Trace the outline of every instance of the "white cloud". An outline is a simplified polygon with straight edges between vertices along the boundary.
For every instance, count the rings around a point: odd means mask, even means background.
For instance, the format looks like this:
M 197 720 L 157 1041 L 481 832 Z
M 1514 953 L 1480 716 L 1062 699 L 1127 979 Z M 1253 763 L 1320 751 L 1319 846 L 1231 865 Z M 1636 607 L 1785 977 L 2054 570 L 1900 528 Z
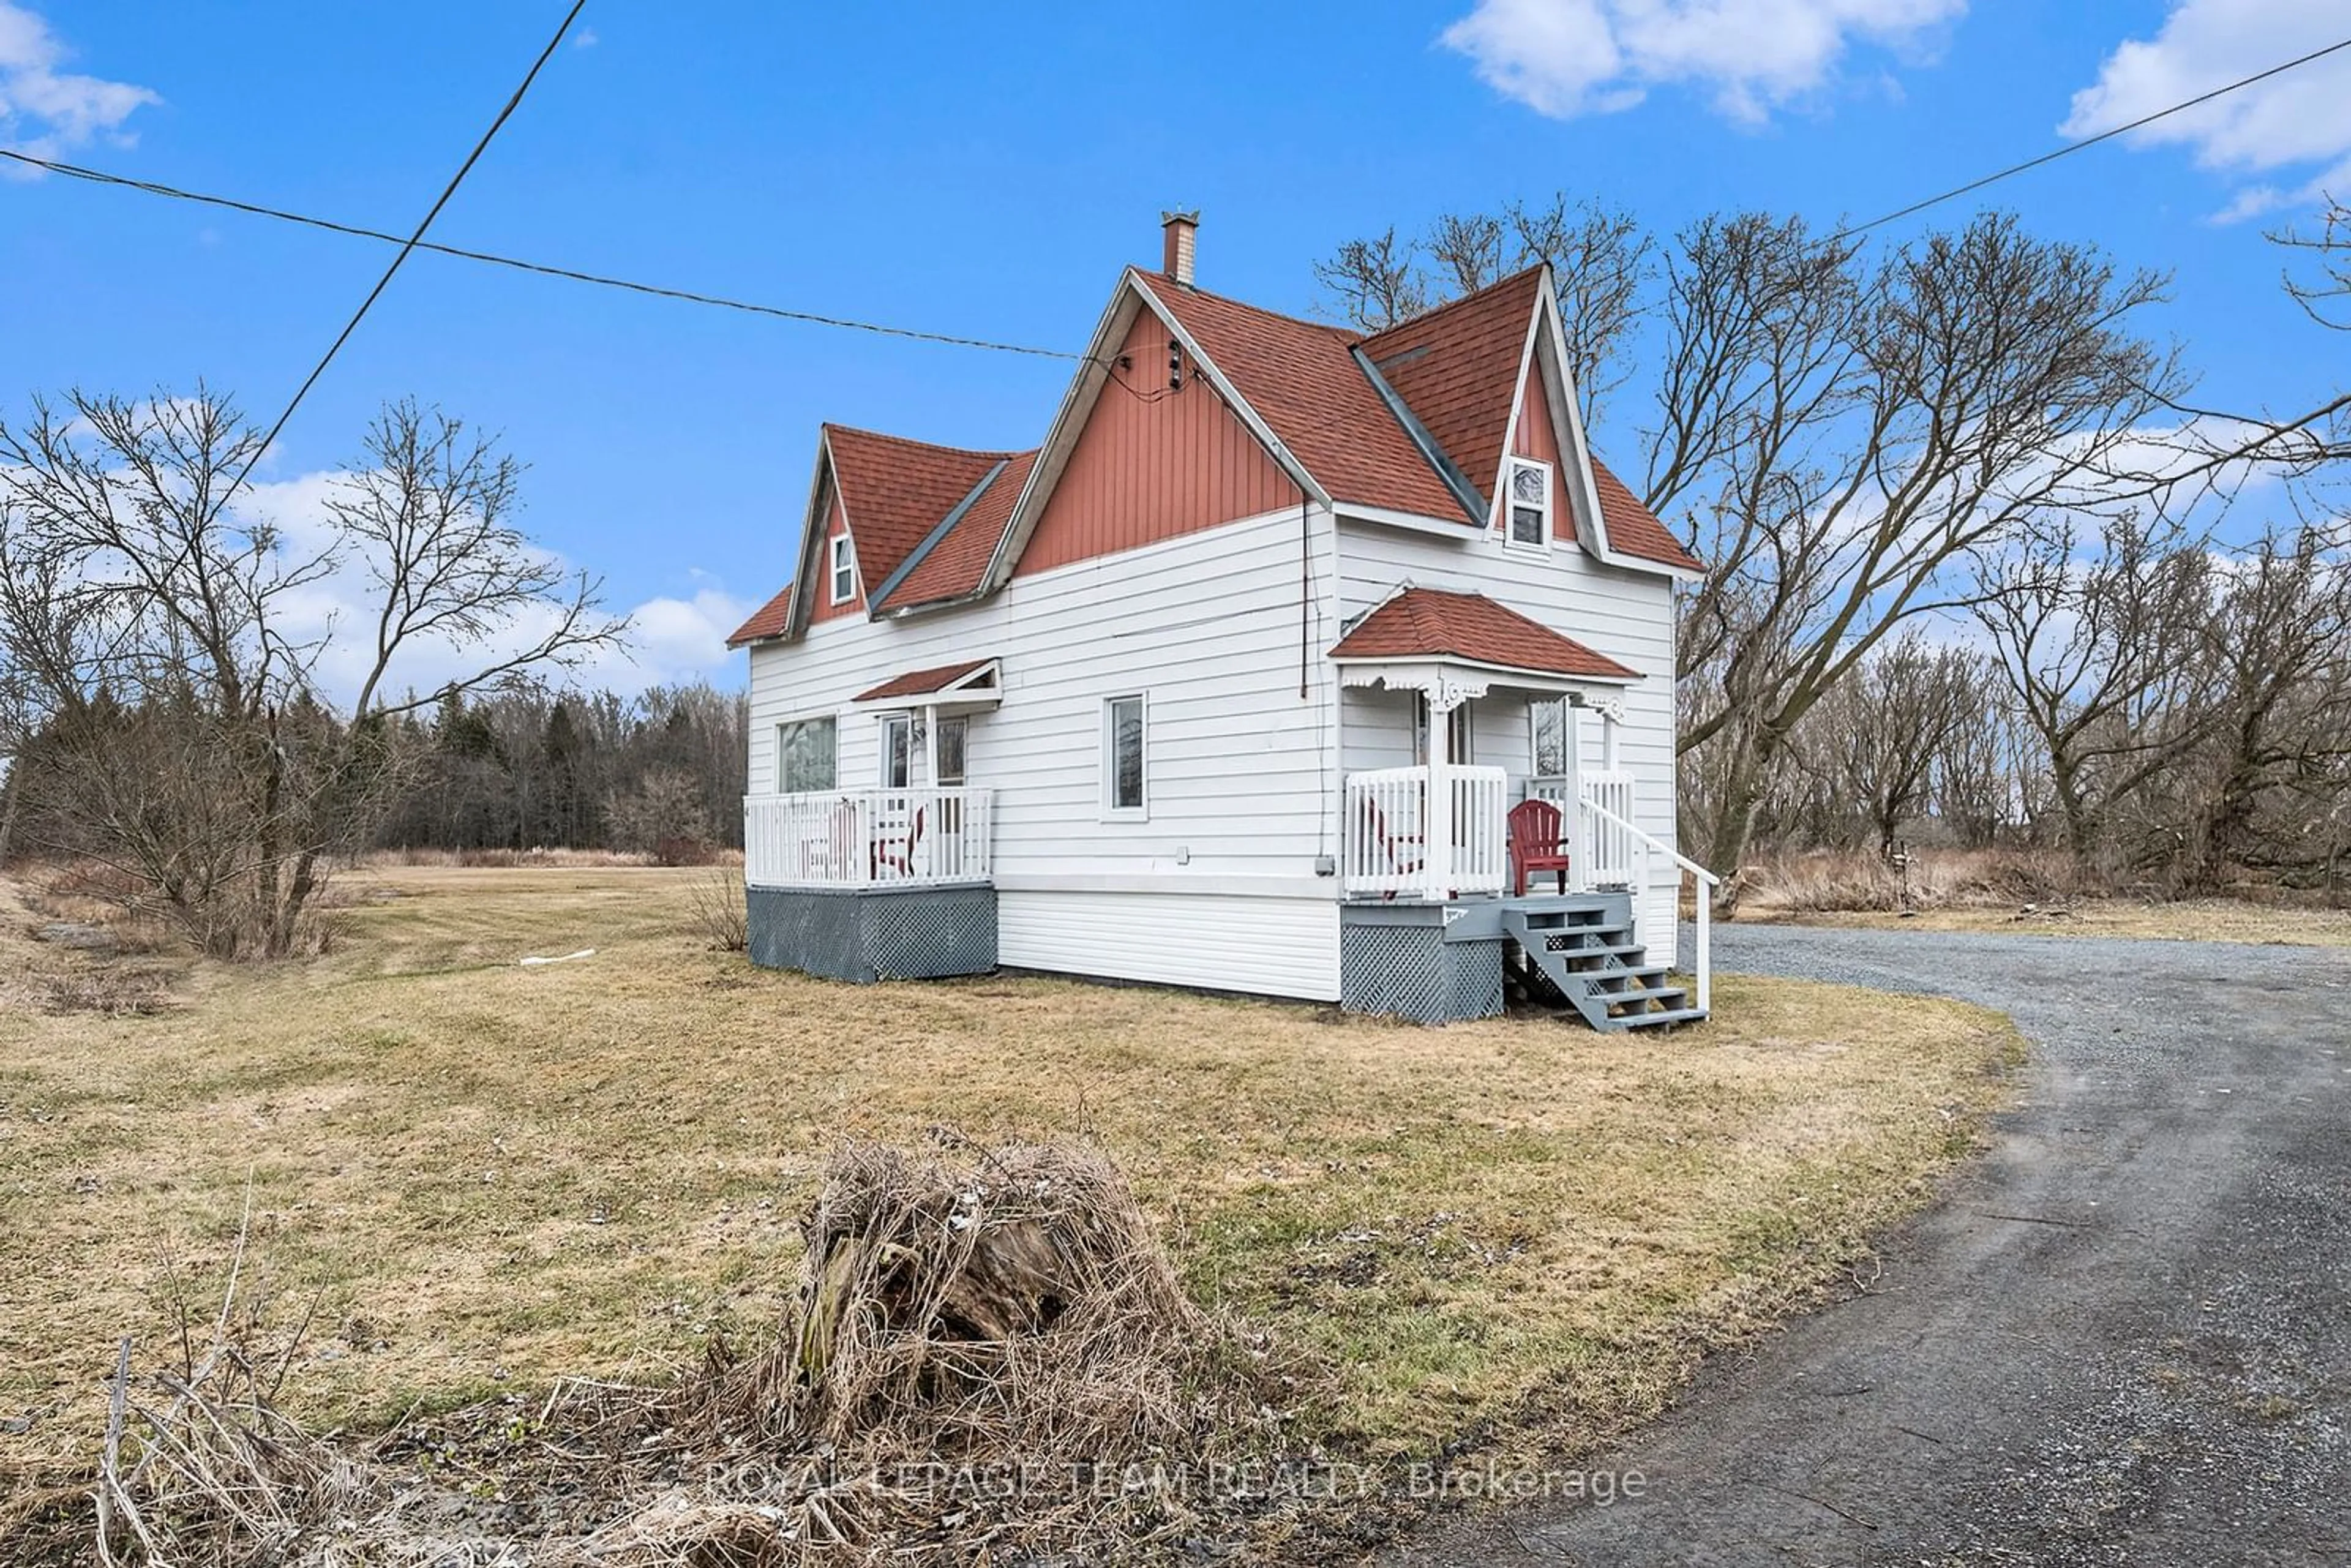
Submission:
M 1873 44 L 1912 54 L 1929 49 L 1944 26 L 1963 14 L 1967 0 L 1480 0 L 1474 11 L 1447 29 L 1441 41 L 1475 60 L 1479 77 L 1506 95 L 1555 119 L 1621 110 L 1638 103 L 1653 87 L 1682 83 L 1709 89 L 1717 110 L 1742 124 L 1761 124 L 1771 112 L 1828 84 L 1850 45 Z
M 2313 203 L 2329 190 L 2351 199 L 2351 50 L 2346 50 L 2130 132 L 2125 140 L 2137 147 L 2176 146 L 2189 149 L 2199 165 L 2229 177 L 2236 188 L 2215 221 L 2240 221 L 2282 207 Z M 2097 81 L 2075 94 L 2061 133 L 2077 138 L 2105 131 L 2337 41 L 2346 33 L 2344 9 L 2306 0 L 2179 0 L 2153 38 L 2125 40 L 2104 63 Z
M 141 107 L 162 101 L 151 89 L 58 70 L 67 54 L 40 16 L 9 0 L 0 0 L 0 144 L 37 156 L 52 158 L 101 138 L 124 145 L 135 139 L 123 123 Z M 9 166 L 13 174 L 32 173 L 21 165 Z
M 573 34 L 571 41 L 573 47 L 582 49 L 594 47 L 601 41 L 598 34 L 591 28 L 582 27 Z
M 695 590 L 688 599 L 657 594 L 626 609 L 632 624 L 624 647 L 598 655 L 569 677 L 584 685 L 625 690 L 727 676 L 734 658 L 724 639 L 754 608 L 728 592 L 708 574 L 695 570 Z M 337 703 L 351 701 L 365 674 L 372 651 L 363 644 L 371 622 L 369 583 L 362 565 L 353 561 L 278 602 L 279 630 L 297 643 L 330 637 L 314 672 L 319 687 Z M 338 485 L 338 474 L 320 472 L 252 486 L 238 510 L 251 519 L 270 521 L 281 531 L 283 553 L 291 561 L 306 560 L 329 544 L 332 536 L 324 504 Z M 391 690 L 427 693 L 494 663 L 501 652 L 523 648 L 553 626 L 552 611 L 526 615 L 486 647 L 458 648 L 434 642 L 405 649 L 390 673 Z

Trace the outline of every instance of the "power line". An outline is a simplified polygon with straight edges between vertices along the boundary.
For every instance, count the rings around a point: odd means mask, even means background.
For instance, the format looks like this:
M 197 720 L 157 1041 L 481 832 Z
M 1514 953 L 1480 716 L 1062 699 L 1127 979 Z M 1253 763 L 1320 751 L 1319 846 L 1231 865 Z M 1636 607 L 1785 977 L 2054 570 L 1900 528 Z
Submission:
M 660 298 L 811 324 L 955 346 L 1071 361 L 1085 356 L 1052 349 L 891 326 L 737 299 L 418 239 L 415 249 L 526 272 Z M 392 244 L 409 243 L 390 233 L 215 194 L 187 190 L 0 148 L 0 158 L 84 181 L 214 207 L 342 235 Z
M 584 6 L 586 0 L 574 0 L 570 9 L 517 88 L 329 347 L 306 378 L 224 493 L 221 505 L 233 497 L 385 289 L 520 103 Z
M 1074 361 L 1087 361 L 1088 355 L 1029 345 L 912 329 L 739 299 L 423 240 L 423 226 L 406 239 L 390 233 L 207 193 L 197 192 L 0 148 L 0 159 L 80 180 L 402 246 L 402 256 L 415 249 L 529 273 L 684 302 L 810 324 L 945 345 Z M 1834 234 L 1823 244 L 1834 244 L 2065 157 L 2351 47 L 2349 37 L 2055 150 L 2009 166 Z
M 2346 38 L 2144 116 L 2064 147 L 2011 165 L 1871 220 L 1842 229 L 1823 243 L 1832 245 L 2080 152 L 2350 47 L 2351 38 Z

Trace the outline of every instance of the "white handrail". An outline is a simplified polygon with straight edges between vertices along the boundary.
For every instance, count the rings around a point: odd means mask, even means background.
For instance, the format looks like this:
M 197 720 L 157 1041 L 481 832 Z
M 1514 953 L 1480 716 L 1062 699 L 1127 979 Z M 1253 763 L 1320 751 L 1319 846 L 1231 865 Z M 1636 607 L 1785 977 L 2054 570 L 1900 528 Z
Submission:
M 1695 933 L 1696 1004 L 1699 1010 L 1710 1012 L 1710 889 L 1719 885 L 1720 877 L 1595 800 L 1587 800 L 1582 804 L 1589 810 L 1631 836 L 1647 852 L 1661 852 L 1670 857 L 1680 871 L 1696 878 L 1698 883 Z M 1645 872 L 1640 885 L 1646 894 L 1649 880 Z M 1677 905 L 1680 878 L 1676 883 Z

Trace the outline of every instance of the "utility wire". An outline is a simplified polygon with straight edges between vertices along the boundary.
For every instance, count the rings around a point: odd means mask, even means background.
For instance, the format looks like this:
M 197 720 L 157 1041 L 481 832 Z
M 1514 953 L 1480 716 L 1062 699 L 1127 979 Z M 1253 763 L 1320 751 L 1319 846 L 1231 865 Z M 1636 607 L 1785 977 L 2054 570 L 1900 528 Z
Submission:
M 751 302 L 418 239 L 407 242 L 390 233 L 210 193 L 192 191 L 0 148 L 0 159 L 95 183 L 120 187 L 383 243 L 413 245 L 415 249 L 526 272 L 684 302 L 735 310 L 815 325 L 857 330 L 940 344 L 1071 361 L 1083 359 L 1082 355 L 1033 346 L 897 327 Z
M 1034 346 L 911 329 L 743 300 L 423 240 L 423 225 L 407 239 L 381 231 L 212 193 L 201 193 L 0 148 L 0 159 L 80 180 L 220 208 L 351 236 L 402 246 L 402 260 L 412 250 L 422 250 L 530 273 L 689 303 L 811 324 L 952 346 L 1075 361 L 1086 361 L 1087 355 Z M 2065 157 L 2351 47 L 2349 37 L 2043 154 L 2011 165 L 1865 222 L 1842 228 L 1823 243 L 1833 245 Z
M 512 94 L 337 337 L 306 378 L 224 493 L 220 505 L 234 496 L 381 296 L 499 131 L 517 109 L 584 6 L 586 0 L 574 0 L 569 12 Z
M 1868 221 L 1841 229 L 1823 243 L 1830 246 L 2074 153 L 2351 47 L 2351 38 L 2346 38 L 2042 155 L 2011 165 Z

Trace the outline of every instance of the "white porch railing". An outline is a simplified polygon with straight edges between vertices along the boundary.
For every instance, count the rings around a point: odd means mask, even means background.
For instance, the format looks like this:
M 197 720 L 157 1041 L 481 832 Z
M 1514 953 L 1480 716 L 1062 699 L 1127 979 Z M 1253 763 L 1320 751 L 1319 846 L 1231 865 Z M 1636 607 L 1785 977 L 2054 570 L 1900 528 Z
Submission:
M 1440 900 L 1458 894 L 1501 892 L 1509 885 L 1507 836 L 1508 776 L 1502 768 L 1438 764 L 1349 774 L 1345 782 L 1343 877 L 1346 894 Z
M 1586 770 L 1576 776 L 1544 776 L 1529 779 L 1529 794 L 1561 807 L 1569 838 L 1570 876 L 1574 890 L 1644 886 L 1634 829 L 1635 792 L 1633 777 L 1627 772 Z M 1570 810 L 1571 800 L 1599 807 L 1600 812 Z
M 745 798 L 745 876 L 752 886 L 852 887 L 986 882 L 992 874 L 992 789 L 940 788 L 825 791 Z

